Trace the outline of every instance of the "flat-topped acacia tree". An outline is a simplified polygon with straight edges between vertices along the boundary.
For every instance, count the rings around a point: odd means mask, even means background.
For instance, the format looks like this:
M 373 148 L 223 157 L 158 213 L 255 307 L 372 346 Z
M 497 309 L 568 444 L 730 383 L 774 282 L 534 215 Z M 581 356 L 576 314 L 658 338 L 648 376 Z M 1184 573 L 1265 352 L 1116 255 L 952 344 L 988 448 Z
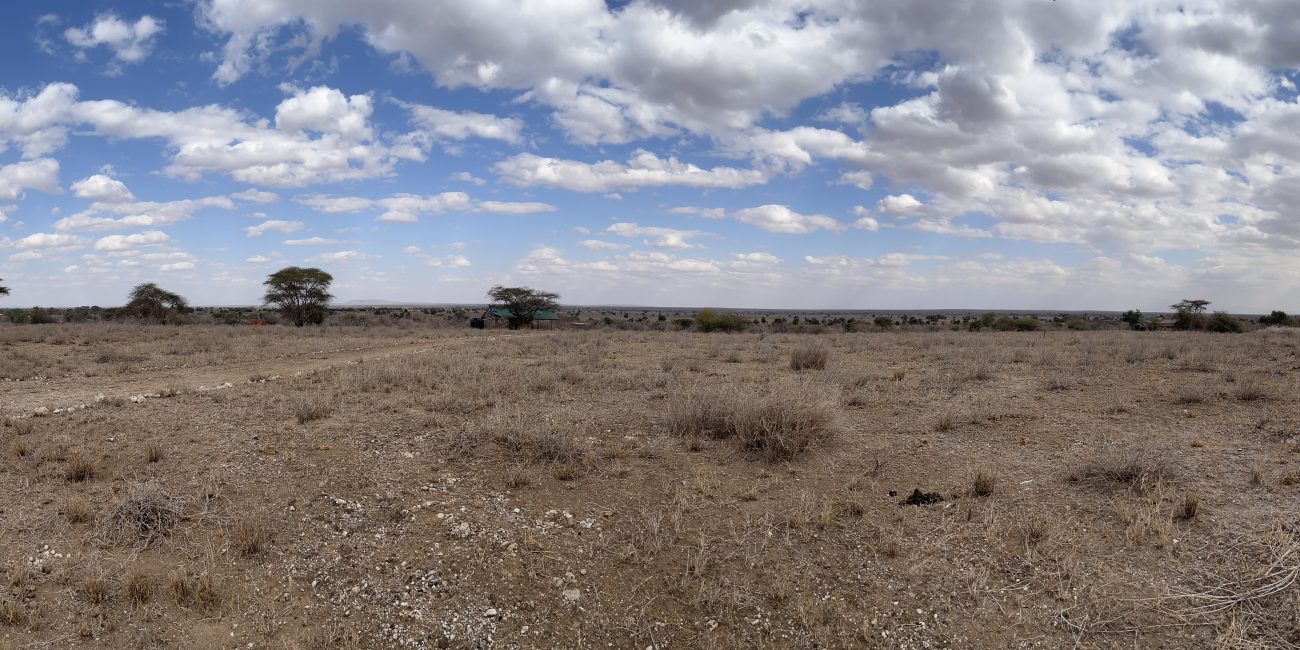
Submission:
M 124 308 L 125 312 L 142 319 L 154 320 L 160 323 L 164 323 L 175 314 L 185 313 L 190 310 L 187 300 L 178 294 L 161 288 L 152 282 L 140 284 L 134 287 L 129 295 L 129 301 Z
M 333 279 L 330 274 L 320 269 L 291 266 L 272 273 L 263 284 L 267 289 L 263 299 L 265 304 L 276 304 L 282 313 L 299 328 L 308 323 L 319 324 L 323 322 L 330 301 L 334 296 L 328 291 Z
M 506 287 L 498 285 L 491 288 L 487 294 L 491 301 L 490 308 L 500 307 L 509 311 L 508 321 L 510 329 L 516 329 L 530 325 L 533 321 L 536 313 L 542 311 L 553 311 L 558 309 L 558 294 L 534 289 L 527 287 Z
M 6 287 L 4 285 L 0 285 L 0 296 L 7 295 L 10 293 L 10 290 Z M 0 282 L 4 281 L 2 280 L 4 279 L 0 278 Z

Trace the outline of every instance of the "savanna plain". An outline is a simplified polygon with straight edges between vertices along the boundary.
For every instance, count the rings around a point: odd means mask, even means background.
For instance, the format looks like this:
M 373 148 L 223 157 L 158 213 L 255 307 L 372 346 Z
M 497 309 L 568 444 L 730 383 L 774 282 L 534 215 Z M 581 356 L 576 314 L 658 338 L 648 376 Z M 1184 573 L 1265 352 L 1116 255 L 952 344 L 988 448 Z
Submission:
M 1090 331 L 996 332 L 892 331 L 822 334 L 471 330 L 392 326 L 261 327 L 202 325 L 182 327 L 89 323 L 0 329 L 0 647 L 257 648 L 1282 648 L 1300 646 L 1300 331 L 1272 327 L 1245 333 Z

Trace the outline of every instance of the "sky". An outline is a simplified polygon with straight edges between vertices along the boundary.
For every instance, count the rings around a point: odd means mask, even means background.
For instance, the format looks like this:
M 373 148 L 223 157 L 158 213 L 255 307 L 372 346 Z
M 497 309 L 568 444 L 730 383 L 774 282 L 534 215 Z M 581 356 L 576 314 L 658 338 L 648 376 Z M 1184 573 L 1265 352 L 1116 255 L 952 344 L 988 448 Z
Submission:
M 1290 0 L 1023 0 L 868 2 L 864 0 L 367 0 L 215 0 L 96 2 L 6 3 L 0 15 L 0 277 L 11 290 L 0 306 L 119 305 L 133 285 L 151 280 L 199 305 L 259 304 L 266 275 L 287 265 L 318 266 L 334 275 L 337 301 L 481 302 L 492 284 L 523 285 L 559 292 L 564 304 L 893 309 L 1160 309 L 1183 298 L 1203 298 L 1230 312 L 1300 311 L 1300 3 Z

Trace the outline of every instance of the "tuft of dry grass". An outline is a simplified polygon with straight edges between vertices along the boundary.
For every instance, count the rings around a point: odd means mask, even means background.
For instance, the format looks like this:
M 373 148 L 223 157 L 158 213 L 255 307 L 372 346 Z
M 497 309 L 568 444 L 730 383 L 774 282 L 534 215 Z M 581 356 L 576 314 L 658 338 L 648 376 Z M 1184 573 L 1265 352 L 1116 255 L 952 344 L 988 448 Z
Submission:
M 1178 520 L 1185 521 L 1194 519 L 1197 515 L 1200 509 L 1199 498 L 1191 494 L 1184 494 L 1174 507 L 1173 517 Z
M 505 481 L 506 486 L 511 489 L 517 489 L 529 486 L 531 483 L 531 478 L 529 474 L 520 467 L 517 467 L 506 474 Z
M 231 532 L 233 546 L 242 556 L 254 556 L 262 553 L 269 544 L 269 534 L 265 527 L 254 521 L 245 519 L 236 523 Z
M 128 599 L 136 606 L 142 605 L 148 602 L 152 596 L 153 590 L 153 583 L 149 575 L 132 567 L 123 578 L 123 590 Z
M 1070 475 L 1070 480 L 1079 481 L 1090 479 L 1125 484 L 1139 493 L 1147 493 L 1170 478 L 1173 472 L 1171 467 L 1161 454 L 1149 450 L 1133 450 L 1100 455 L 1081 466 Z
M 34 422 L 29 418 L 16 419 L 8 417 L 5 421 L 5 426 L 13 429 L 14 435 L 22 436 L 31 434 L 34 429 Z
M 10 450 L 13 455 L 18 458 L 24 458 L 30 456 L 33 449 L 31 443 L 24 439 L 18 439 L 11 442 Z
M 184 518 L 184 501 L 170 494 L 157 482 L 130 484 L 124 499 L 115 506 L 109 518 L 111 525 L 110 532 L 117 535 L 143 540 L 146 545 L 169 534 L 176 524 Z
M 91 504 L 84 499 L 79 497 L 69 499 L 61 506 L 60 511 L 69 522 L 75 524 L 91 522 L 94 518 L 94 510 Z
M 294 401 L 291 406 L 292 413 L 298 424 L 304 424 L 309 422 L 326 418 L 333 412 L 333 407 L 328 401 L 317 398 L 301 398 Z
M 790 357 L 790 368 L 795 371 L 811 369 L 820 370 L 825 369 L 830 353 L 829 345 L 821 341 L 815 341 L 798 346 L 792 351 Z
M 946 432 L 955 428 L 958 418 L 955 413 L 948 411 L 939 415 L 936 419 L 934 427 L 936 432 Z
M 183 607 L 210 611 L 219 606 L 225 599 L 215 578 L 206 573 L 197 574 L 190 572 L 175 572 L 168 579 L 168 590 L 178 604 Z
M 106 576 L 101 573 L 96 573 L 83 580 L 80 586 L 80 593 L 92 604 L 101 604 L 105 602 L 109 599 L 111 586 Z
M 20 603 L 7 599 L 0 599 L 0 626 L 17 627 L 25 627 L 29 625 L 30 620 L 30 616 L 25 608 Z
M 64 469 L 64 477 L 67 481 L 74 482 L 83 482 L 93 479 L 96 473 L 96 468 L 94 462 L 87 456 L 81 454 L 77 454 L 70 459 Z
M 993 474 L 984 470 L 978 470 L 972 481 L 972 492 L 975 496 L 984 497 L 992 495 L 996 488 L 997 480 Z
M 155 443 L 156 444 L 151 444 L 146 448 L 145 459 L 147 463 L 156 463 L 161 461 L 164 457 L 164 452 L 161 446 Z
M 1235 382 L 1235 388 L 1233 392 L 1234 398 L 1240 401 L 1256 401 L 1266 399 L 1268 395 L 1267 391 L 1263 388 L 1257 380 L 1252 377 L 1239 380 Z
M 737 440 L 743 448 L 759 452 L 767 462 L 790 461 L 813 444 L 835 437 L 839 428 L 839 414 L 833 399 L 811 385 L 791 382 L 771 389 L 765 394 L 744 395 L 734 390 L 690 393 L 676 396 L 669 402 L 666 424 L 669 433 L 676 436 L 689 436 Z

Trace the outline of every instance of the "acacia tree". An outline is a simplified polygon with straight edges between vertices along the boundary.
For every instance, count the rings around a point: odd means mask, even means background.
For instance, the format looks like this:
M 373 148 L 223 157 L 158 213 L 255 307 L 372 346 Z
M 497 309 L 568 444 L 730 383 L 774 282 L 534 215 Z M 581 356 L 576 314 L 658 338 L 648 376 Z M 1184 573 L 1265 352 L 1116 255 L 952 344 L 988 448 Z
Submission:
M 1176 328 L 1181 330 L 1202 329 L 1205 324 L 1204 312 L 1211 301 L 1200 299 L 1184 299 L 1170 307 L 1176 311 Z
M 491 288 L 487 294 L 491 301 L 489 308 L 503 308 L 511 312 L 508 320 L 510 329 L 516 329 L 529 325 L 533 322 L 536 312 L 546 310 L 554 310 L 558 308 L 557 300 L 560 296 L 556 293 L 542 291 L 526 287 L 506 287 L 498 285 Z
M 264 283 L 267 289 L 263 299 L 265 304 L 276 304 L 282 313 L 299 328 L 308 323 L 319 324 L 323 322 L 329 301 L 334 297 L 328 290 L 333 278 L 329 273 L 317 268 L 305 268 L 293 266 L 281 269 L 270 275 Z
M 9 294 L 10 290 L 6 287 L 2 285 L 0 285 L 0 296 L 7 295 Z M 0 281 L 3 281 L 2 277 L 1 279 L 0 277 Z
M 173 314 L 189 312 L 188 302 L 180 295 L 163 289 L 152 283 L 143 283 L 134 287 L 129 294 L 128 303 L 124 308 L 124 312 L 143 319 L 154 320 L 160 323 L 165 323 Z

